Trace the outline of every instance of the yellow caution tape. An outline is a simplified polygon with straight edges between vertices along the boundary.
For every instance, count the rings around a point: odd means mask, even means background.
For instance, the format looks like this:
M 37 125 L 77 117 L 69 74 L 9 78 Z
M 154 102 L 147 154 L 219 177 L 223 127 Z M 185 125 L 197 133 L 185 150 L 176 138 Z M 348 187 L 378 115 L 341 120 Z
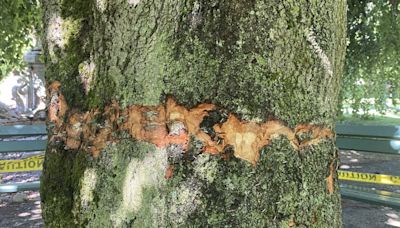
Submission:
M 39 156 L 34 156 L 21 160 L 0 160 L 0 173 L 14 172 L 31 171 L 35 171 L 42 170 L 43 166 L 44 159 L 44 155 L 37 155 Z
M 379 174 L 363 173 L 354 172 L 338 170 L 338 176 L 340 180 L 344 180 L 362 182 L 375 183 L 379 184 L 396 185 L 400 185 L 400 176 L 395 176 Z
M 364 173 L 354 172 L 339 170 L 338 172 L 338 176 L 340 180 L 344 180 L 362 182 L 382 184 L 393 185 L 400 185 L 400 176 L 395 176 L 379 174 Z M 20 160 L 0 160 L 0 173 L 14 172 L 31 171 L 37 171 L 42 170 L 43 166 L 44 159 L 44 155 L 39 155 Z

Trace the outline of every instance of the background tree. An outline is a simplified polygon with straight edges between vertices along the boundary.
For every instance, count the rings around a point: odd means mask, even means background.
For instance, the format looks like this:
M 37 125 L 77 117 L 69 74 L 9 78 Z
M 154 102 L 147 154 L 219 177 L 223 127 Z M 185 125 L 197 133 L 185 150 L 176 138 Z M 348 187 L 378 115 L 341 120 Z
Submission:
M 350 104 L 354 115 L 359 111 L 363 111 L 366 118 L 369 114 L 369 110 L 374 109 L 383 113 L 388 111 L 387 98 L 391 98 L 395 105 L 398 100 L 400 95 L 400 72 L 399 68 L 400 64 L 399 52 L 400 48 L 400 23 L 398 14 L 399 8 L 399 2 L 396 0 L 348 0 L 349 12 L 347 27 L 348 27 L 348 42 L 346 62 L 342 95 L 344 104 Z
M 7 75 L 10 71 L 19 67 L 22 65 L 23 53 L 32 40 L 32 34 L 39 29 L 40 17 L 39 3 L 35 0 L 1 0 L 0 17 L 0 79 Z
M 48 127 L 50 133 L 41 188 L 43 215 L 47 227 L 152 227 L 185 226 L 314 227 L 341 227 L 340 198 L 336 177 L 337 152 L 333 133 L 345 48 L 346 2 L 341 0 L 313 1 L 250 1 L 246 0 L 224 1 L 181 1 L 119 0 L 113 1 L 63 0 L 43 0 L 44 44 L 46 55 L 49 106 Z

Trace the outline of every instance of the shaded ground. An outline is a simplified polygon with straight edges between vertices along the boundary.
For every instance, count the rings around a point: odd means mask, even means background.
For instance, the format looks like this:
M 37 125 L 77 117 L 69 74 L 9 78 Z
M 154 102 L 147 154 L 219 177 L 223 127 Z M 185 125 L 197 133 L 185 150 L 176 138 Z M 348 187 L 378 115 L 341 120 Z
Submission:
M 356 201 L 344 199 L 342 202 L 342 207 L 343 211 L 342 213 L 344 228 L 387 228 L 400 227 L 400 210 L 394 210 L 390 208 L 381 206 L 377 206 Z
M 40 201 L 40 197 L 38 192 L 26 192 L 22 194 L 27 197 L 21 197 L 18 199 L 16 199 L 15 194 L 3 194 L 0 198 L 0 227 L 3 228 L 21 227 L 25 228 L 38 227 L 44 227 L 41 215 Z M 20 202 L 21 199 L 24 202 Z

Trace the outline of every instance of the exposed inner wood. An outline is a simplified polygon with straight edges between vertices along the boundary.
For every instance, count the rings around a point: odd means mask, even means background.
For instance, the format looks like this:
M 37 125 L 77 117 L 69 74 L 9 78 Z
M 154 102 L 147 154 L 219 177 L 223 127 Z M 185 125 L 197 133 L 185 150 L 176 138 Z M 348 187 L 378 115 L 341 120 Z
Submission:
M 262 123 L 243 121 L 230 112 L 225 122 L 213 124 L 212 129 L 218 136 L 219 140 L 216 140 L 199 127 L 209 112 L 217 108 L 212 104 L 201 104 L 194 108 L 188 109 L 176 103 L 170 96 L 164 104 L 156 106 L 145 106 L 133 105 L 122 110 L 116 102 L 106 107 L 102 114 L 97 109 L 84 113 L 80 113 L 74 110 L 69 110 L 64 98 L 60 90 L 60 82 L 54 82 L 49 88 L 49 93 L 56 102 L 52 103 L 49 108 L 49 121 L 55 124 L 50 140 L 55 139 L 63 141 L 67 149 L 80 149 L 88 151 L 96 158 L 109 143 L 117 142 L 120 138 L 116 136 L 116 132 L 125 131 L 133 138 L 155 144 L 158 147 L 164 147 L 170 144 L 179 144 L 187 151 L 190 135 L 203 142 L 203 152 L 227 157 L 225 151 L 228 147 L 234 149 L 234 156 L 247 161 L 255 165 L 259 158 L 259 151 L 270 143 L 275 137 L 284 136 L 288 138 L 295 149 L 299 150 L 305 147 L 319 143 L 321 139 L 332 138 L 334 134 L 330 129 L 309 124 L 300 124 L 293 130 L 280 121 L 273 120 Z M 311 135 L 305 140 L 299 140 L 301 134 Z M 97 119 L 101 119 L 101 124 L 98 123 Z
M 335 170 L 334 163 L 331 163 L 330 166 L 330 174 L 326 179 L 327 185 L 327 189 L 330 194 L 332 194 L 334 191 L 334 176 Z
M 61 83 L 57 81 L 55 81 L 50 85 L 48 90 L 49 92 L 46 96 L 50 98 L 50 102 L 48 112 L 48 119 L 55 124 L 56 127 L 60 127 L 62 123 L 62 119 L 60 117 L 64 116 L 65 115 L 68 108 L 67 104 L 64 97 L 60 92 Z

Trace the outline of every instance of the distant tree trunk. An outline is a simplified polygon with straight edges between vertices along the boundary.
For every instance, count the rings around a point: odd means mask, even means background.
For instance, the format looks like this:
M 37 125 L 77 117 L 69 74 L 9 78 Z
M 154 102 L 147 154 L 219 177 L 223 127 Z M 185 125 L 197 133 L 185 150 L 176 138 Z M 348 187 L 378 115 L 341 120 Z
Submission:
M 205 1 L 91 0 L 62 1 L 58 0 L 42 0 L 44 11 L 44 39 L 46 55 L 49 109 L 48 114 L 49 143 L 47 150 L 41 190 L 43 216 L 48 227 L 176 227 L 341 227 L 341 210 L 336 173 L 337 163 L 334 128 L 337 100 L 345 49 L 346 2 L 341 0 L 313 1 L 209 0 Z

